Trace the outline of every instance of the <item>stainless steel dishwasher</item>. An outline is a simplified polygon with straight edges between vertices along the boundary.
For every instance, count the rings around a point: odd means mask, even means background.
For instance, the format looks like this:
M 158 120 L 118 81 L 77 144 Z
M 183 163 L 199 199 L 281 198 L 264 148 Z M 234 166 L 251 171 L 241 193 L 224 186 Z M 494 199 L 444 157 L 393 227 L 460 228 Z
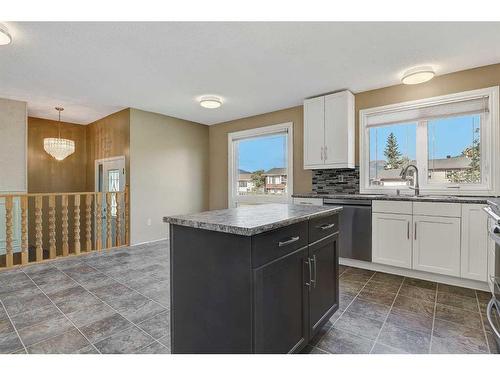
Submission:
M 342 199 L 338 199 L 324 198 L 324 205 L 342 206 L 343 210 L 340 216 L 339 233 L 340 257 L 368 261 L 372 262 L 372 229 L 371 224 L 372 200 Z

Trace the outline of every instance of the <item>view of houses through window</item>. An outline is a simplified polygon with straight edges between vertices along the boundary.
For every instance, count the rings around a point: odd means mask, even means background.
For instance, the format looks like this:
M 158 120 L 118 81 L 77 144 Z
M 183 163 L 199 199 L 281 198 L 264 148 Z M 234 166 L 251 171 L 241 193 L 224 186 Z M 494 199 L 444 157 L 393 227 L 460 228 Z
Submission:
M 402 186 L 413 183 L 413 171 L 409 173 L 408 180 L 402 180 L 400 176 L 401 170 L 409 164 L 417 165 L 420 170 L 427 170 L 425 184 L 477 184 L 482 182 L 481 171 L 481 149 L 480 145 L 481 119 L 481 114 L 471 114 L 462 116 L 450 117 L 410 123 L 371 127 L 369 131 L 370 159 L 369 164 L 369 185 L 374 186 Z M 426 140 L 419 142 L 417 131 L 418 126 L 423 128 L 421 134 L 426 134 Z M 426 160 L 417 160 L 417 150 L 420 146 L 419 154 L 427 155 Z

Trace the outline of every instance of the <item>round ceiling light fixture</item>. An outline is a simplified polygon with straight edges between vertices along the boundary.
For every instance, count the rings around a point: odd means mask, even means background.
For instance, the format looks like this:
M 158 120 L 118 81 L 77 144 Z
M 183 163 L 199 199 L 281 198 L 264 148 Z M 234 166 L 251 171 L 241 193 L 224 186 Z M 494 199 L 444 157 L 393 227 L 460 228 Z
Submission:
M 199 103 L 202 107 L 206 108 L 211 109 L 219 108 L 222 104 L 222 99 L 218 97 L 212 96 L 205 96 L 200 98 Z
M 1 24 L 0 25 L 0 45 L 7 45 L 11 43 L 12 42 L 12 38 L 5 25 Z
M 429 66 L 425 66 L 423 67 L 418 67 L 408 70 L 403 74 L 402 81 L 403 84 L 411 85 L 423 83 L 428 81 L 432 79 L 435 75 L 433 68 Z

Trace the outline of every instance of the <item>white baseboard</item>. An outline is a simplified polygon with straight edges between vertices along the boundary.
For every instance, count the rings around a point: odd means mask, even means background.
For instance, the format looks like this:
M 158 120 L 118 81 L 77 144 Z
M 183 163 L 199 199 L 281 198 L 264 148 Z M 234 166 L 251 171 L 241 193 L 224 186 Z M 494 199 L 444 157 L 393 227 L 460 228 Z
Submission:
M 166 237 L 164 238 L 148 241 L 137 243 L 132 244 L 129 246 L 137 246 L 141 245 L 150 244 L 162 241 L 165 241 L 169 239 L 170 238 Z
M 481 290 L 488 291 L 490 290 L 488 284 L 484 282 L 473 280 L 469 280 L 451 276 L 434 274 L 422 271 L 406 269 L 393 266 L 386 265 L 370 262 L 345 258 L 339 258 L 339 263 L 342 265 L 349 266 L 393 274 L 436 282 L 457 286 Z

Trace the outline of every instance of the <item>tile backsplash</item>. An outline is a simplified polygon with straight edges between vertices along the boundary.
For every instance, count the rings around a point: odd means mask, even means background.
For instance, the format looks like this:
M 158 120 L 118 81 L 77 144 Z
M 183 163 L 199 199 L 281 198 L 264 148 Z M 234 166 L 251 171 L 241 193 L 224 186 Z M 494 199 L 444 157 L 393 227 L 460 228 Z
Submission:
M 313 170 L 312 187 L 313 192 L 322 193 L 354 194 L 359 193 L 359 167 L 355 167 L 354 169 L 335 169 Z

